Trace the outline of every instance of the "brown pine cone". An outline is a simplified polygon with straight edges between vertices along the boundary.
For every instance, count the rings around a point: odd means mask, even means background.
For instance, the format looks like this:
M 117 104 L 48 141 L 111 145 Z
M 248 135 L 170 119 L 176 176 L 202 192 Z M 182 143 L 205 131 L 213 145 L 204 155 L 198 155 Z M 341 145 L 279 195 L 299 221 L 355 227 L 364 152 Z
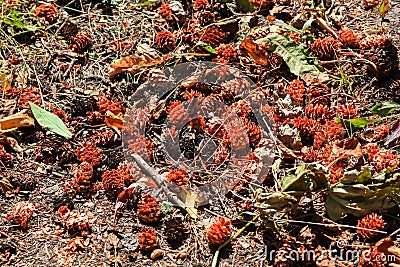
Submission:
M 36 209 L 34 205 L 32 203 L 28 202 L 18 202 L 13 208 L 11 212 L 7 215 L 6 219 L 14 224 L 16 224 L 20 225 L 24 229 L 28 228 L 28 222 L 31 217 Z
M 168 181 L 179 186 L 185 186 L 189 185 L 189 182 L 187 174 L 189 174 L 182 168 L 181 167 L 178 171 L 170 170 L 166 177 Z
M 90 189 L 91 181 L 90 181 L 93 175 L 93 165 L 87 162 L 82 162 L 79 167 L 76 174 L 75 178 L 73 182 L 73 185 L 75 189 L 78 193 L 86 192 Z
M 79 32 L 74 36 L 69 39 L 70 46 L 69 44 L 68 48 L 74 52 L 80 53 L 81 52 L 87 48 L 90 44 L 92 42 L 93 38 L 91 34 L 87 32 Z
M 260 142 L 262 135 L 261 131 L 259 126 L 253 122 L 245 118 L 241 118 L 242 123 L 243 123 L 247 130 L 247 134 L 249 139 L 249 142 L 253 144 L 253 145 L 257 145 Z
M 360 40 L 353 30 L 346 28 L 342 28 L 338 33 L 339 40 L 345 45 L 352 48 L 358 48 L 360 45 Z
M 365 8 L 369 8 L 374 7 L 380 4 L 381 2 L 381 0 L 362 0 L 363 3 Z
M 159 12 L 160 16 L 166 19 L 172 19 L 172 11 L 170 6 L 168 2 L 162 2 L 160 8 L 158 10 L 158 14 Z
M 11 162 L 12 160 L 12 155 L 5 150 L 4 146 L 0 144 L 0 161 L 4 163 L 5 164 L 7 164 Z
M 189 121 L 189 115 L 187 110 L 180 101 L 176 101 L 169 104 L 168 113 L 169 114 L 168 118 L 171 123 L 178 126 L 183 124 Z
M 212 26 L 208 27 L 202 36 L 200 40 L 207 44 L 208 44 L 213 47 L 218 47 L 224 40 L 225 36 L 224 32 L 220 29 L 220 27 L 213 25 L 215 26 Z
M 85 141 L 82 143 L 82 147 L 78 148 L 76 151 L 76 155 L 78 160 L 82 162 L 86 162 L 90 163 L 95 167 L 99 165 L 100 165 L 102 157 L 101 151 L 95 146 Z
M 302 104 L 304 100 L 305 87 L 303 82 L 300 80 L 296 80 L 298 79 L 294 80 L 293 80 L 286 89 L 286 94 L 288 94 L 292 96 L 299 104 Z
M 362 49 L 366 49 L 377 48 L 386 49 L 392 46 L 393 39 L 389 36 L 382 34 L 372 34 L 367 36 L 361 41 L 360 45 Z
M 231 220 L 226 219 L 222 217 L 218 217 L 220 218 L 215 219 L 213 223 L 207 232 L 207 239 L 209 243 L 215 245 L 219 245 L 226 241 L 230 236 L 232 231 L 231 224 Z
M 169 51 L 173 50 L 175 47 L 175 43 L 176 41 L 174 35 L 170 32 L 166 30 L 164 30 L 157 33 L 155 40 L 159 48 L 164 50 Z
M 143 228 L 141 229 L 141 233 L 138 237 L 139 242 L 139 246 L 141 250 L 153 250 L 158 247 L 158 240 L 156 231 L 153 229 L 149 229 Z
M 102 181 L 103 187 L 107 194 L 113 197 L 116 197 L 124 190 L 125 186 L 125 182 L 118 172 L 118 170 L 108 170 L 103 173 L 102 177 Z
M 208 0 L 194 0 L 193 7 L 193 9 L 194 11 L 209 10 L 211 9 L 211 5 L 209 4 Z
M 333 59 L 335 56 L 339 47 L 339 41 L 331 37 L 327 38 L 319 39 L 314 42 L 311 46 L 311 49 L 314 54 L 320 59 Z
M 155 222 L 159 220 L 161 215 L 161 209 L 156 198 L 149 195 L 146 195 L 139 200 L 137 213 L 140 220 L 146 223 L 151 223 Z
M 57 20 L 58 16 L 58 11 L 54 5 L 52 4 L 42 4 L 37 7 L 36 8 L 34 12 L 36 17 L 44 24 L 47 25 L 53 24 Z
M 214 61 L 219 63 L 226 64 L 236 61 L 238 56 L 237 53 L 237 49 L 231 44 L 221 44 L 217 49 L 217 57 Z
M 34 87 L 30 87 L 29 89 L 23 89 L 18 100 L 18 106 L 20 109 L 29 108 L 29 102 L 31 102 L 37 105 L 40 105 L 42 101 L 41 96 L 40 90 L 39 89 Z

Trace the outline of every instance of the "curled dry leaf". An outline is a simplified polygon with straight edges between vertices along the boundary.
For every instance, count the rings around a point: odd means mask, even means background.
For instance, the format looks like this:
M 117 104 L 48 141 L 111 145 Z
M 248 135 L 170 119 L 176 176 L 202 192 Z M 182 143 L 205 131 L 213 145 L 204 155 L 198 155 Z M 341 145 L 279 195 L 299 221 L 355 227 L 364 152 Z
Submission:
M 111 76 L 124 72 L 129 72 L 127 73 L 133 74 L 137 72 L 138 70 L 143 68 L 155 66 L 163 63 L 168 59 L 170 55 L 168 54 L 162 57 L 154 58 L 153 59 L 145 55 L 141 56 L 136 55 L 132 55 L 121 58 L 123 59 L 118 60 L 110 65 L 113 69 L 109 74 Z
M 107 110 L 105 114 L 105 120 L 104 120 L 107 126 L 113 128 L 122 129 L 124 121 L 124 114 L 121 112 L 117 113 L 117 114 L 108 110 Z
M 0 133 L 11 132 L 17 130 L 18 128 L 25 127 L 30 127 L 34 126 L 34 119 L 28 115 L 26 114 L 27 110 L 24 110 L 20 112 L 10 116 L 4 118 L 0 120 Z
M 254 62 L 260 65 L 264 65 L 268 63 L 268 56 L 262 51 L 258 49 L 258 45 L 256 43 L 249 39 L 246 39 L 242 41 L 239 47 L 244 53 L 254 60 Z

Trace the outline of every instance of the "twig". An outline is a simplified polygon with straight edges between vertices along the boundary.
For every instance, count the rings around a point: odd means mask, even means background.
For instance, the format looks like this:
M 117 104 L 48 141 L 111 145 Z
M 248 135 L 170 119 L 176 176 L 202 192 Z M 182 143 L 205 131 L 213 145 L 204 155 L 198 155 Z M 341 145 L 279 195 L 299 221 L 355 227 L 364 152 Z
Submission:
M 217 250 L 214 255 L 212 263 L 212 267 L 217 267 L 218 262 L 219 252 L 233 240 L 237 238 L 241 233 L 255 221 L 259 218 L 260 215 L 257 215 L 243 227 L 238 231 L 230 238 L 221 245 Z
M 171 202 L 181 207 L 186 207 L 186 204 L 182 202 L 182 201 L 171 189 L 167 186 L 164 178 L 156 172 L 157 171 L 153 168 L 140 156 L 138 154 L 132 153 L 131 155 L 133 159 L 144 174 L 148 175 L 157 185 L 160 188 L 165 192 Z

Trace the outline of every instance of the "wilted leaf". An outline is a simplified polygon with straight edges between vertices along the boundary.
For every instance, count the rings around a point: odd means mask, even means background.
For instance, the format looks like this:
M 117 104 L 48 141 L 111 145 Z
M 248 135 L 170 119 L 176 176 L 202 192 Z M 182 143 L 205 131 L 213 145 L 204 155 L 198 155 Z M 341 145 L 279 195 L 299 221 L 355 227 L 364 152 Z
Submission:
M 358 142 L 356 138 L 350 138 L 348 139 L 339 141 L 334 143 L 332 150 L 332 154 L 336 157 L 346 158 L 350 156 L 353 156 L 358 158 L 362 156 L 363 153 L 361 147 L 360 143 Z
M 394 141 L 400 137 L 400 120 L 398 120 L 394 125 L 391 130 L 391 132 L 386 138 L 385 142 L 385 146 L 389 144 Z
M 382 17 L 384 18 L 386 14 L 389 10 L 390 9 L 390 5 L 388 0 L 382 0 L 382 2 L 379 8 L 379 11 Z
M 310 58 L 308 50 L 303 47 L 305 46 L 298 44 L 293 40 L 284 35 L 273 33 L 269 35 L 262 41 L 267 42 L 271 43 L 269 47 L 270 51 L 280 55 L 288 66 L 291 72 L 297 76 L 303 73 L 309 72 L 314 73 L 318 73 L 321 71 L 321 67 L 317 65 L 317 61 Z
M 34 119 L 29 116 L 26 114 L 26 110 L 20 112 L 10 116 L 4 118 L 0 120 L 0 133 L 10 132 L 22 127 L 30 127 L 34 126 Z
M 288 174 L 283 178 L 282 191 L 287 192 L 294 192 L 291 194 L 302 194 L 311 190 L 311 189 L 316 190 L 326 187 L 327 183 L 327 178 L 328 170 L 321 165 L 317 164 L 303 164 L 295 169 L 290 170 Z
M 126 72 L 133 74 L 137 72 L 140 69 L 157 65 L 164 63 L 169 57 L 169 54 L 165 55 L 166 56 L 155 58 L 153 59 L 147 56 L 130 55 L 118 60 L 110 65 L 113 69 L 109 74 L 111 76 L 115 75 L 119 73 Z
M 340 180 L 340 182 L 344 184 L 350 184 L 359 183 L 363 184 L 371 180 L 371 171 L 368 166 L 365 166 L 361 172 L 355 169 L 344 173 L 343 179 L 342 177 Z
M 260 65 L 264 65 L 268 63 L 268 56 L 263 51 L 259 50 L 257 44 L 253 42 L 254 41 L 248 39 L 244 39 L 241 43 L 239 47 L 239 49 L 243 51 L 246 54 L 253 59 L 255 63 Z
M 276 192 L 278 193 L 261 192 L 258 190 L 255 197 L 256 199 L 256 206 L 263 218 L 264 217 L 271 216 L 278 212 L 284 212 L 289 209 L 293 207 L 293 206 L 297 201 L 297 199 L 289 194 Z
M 0 76 L 0 83 L 1 91 L 3 92 L 11 89 L 11 77 L 13 76 L 9 75 L 5 74 L 7 73 L 1 73 Z
M 185 204 L 185 208 L 189 215 L 190 216 L 194 219 L 196 219 L 198 216 L 197 207 L 196 207 L 199 202 L 199 197 L 195 192 L 191 191 L 187 191 L 187 194 L 185 194 L 184 202 Z
M 72 134 L 68 129 L 60 118 L 54 114 L 45 110 L 38 106 L 33 103 L 29 102 L 33 114 L 39 124 L 40 125 L 45 128 L 68 139 L 72 138 Z
M 8 179 L 4 177 L 3 176 L 0 180 L 0 187 L 2 188 L 3 192 L 7 192 L 12 190 L 13 188 L 13 187 Z
M 382 116 L 386 116 L 400 107 L 400 104 L 395 103 L 391 102 L 384 102 L 374 105 L 371 110 L 371 111 L 373 114 L 377 114 Z
M 123 128 L 124 118 L 124 114 L 121 112 L 120 112 L 116 114 L 115 113 L 110 111 L 111 110 L 107 110 L 105 114 L 105 118 L 104 123 L 105 121 L 106 125 L 113 128 L 114 127 L 118 129 L 122 129 Z

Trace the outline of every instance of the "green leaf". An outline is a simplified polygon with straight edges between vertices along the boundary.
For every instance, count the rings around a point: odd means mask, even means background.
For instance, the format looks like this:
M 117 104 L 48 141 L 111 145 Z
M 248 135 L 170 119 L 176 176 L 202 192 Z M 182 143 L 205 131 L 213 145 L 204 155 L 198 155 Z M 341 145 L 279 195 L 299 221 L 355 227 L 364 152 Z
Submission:
M 369 181 L 371 180 L 371 171 L 368 166 L 365 166 L 361 172 L 357 170 L 352 170 L 344 173 L 344 177 L 341 179 L 340 180 L 341 183 L 346 184 L 350 184 L 359 183 L 364 184 Z
M 345 122 L 350 124 L 354 130 L 362 129 L 363 128 L 369 124 L 380 121 L 380 119 L 368 119 L 364 117 L 360 117 L 362 118 L 358 118 L 345 120 Z
M 384 18 L 386 14 L 389 10 L 390 8 L 389 1 L 387 0 L 383 0 L 379 8 L 379 12 L 383 18 Z
M 314 18 L 311 18 L 305 22 L 302 28 L 302 32 L 303 31 L 310 28 L 313 22 L 314 22 Z
M 297 33 L 301 33 L 302 32 L 298 29 L 286 23 L 281 20 L 277 20 L 276 19 L 275 24 L 280 26 L 286 29 Z
M 382 116 L 386 116 L 400 107 L 400 104 L 395 103 L 391 102 L 385 102 L 378 104 L 374 105 L 370 111 L 374 114 L 380 115 Z
M 327 184 L 327 178 L 328 170 L 320 164 L 303 164 L 295 169 L 291 169 L 288 174 L 283 178 L 282 189 L 283 192 L 291 192 L 294 194 L 301 194 L 311 191 L 311 189 L 316 190 L 326 188 Z
M 33 114 L 38 123 L 43 127 L 48 129 L 53 132 L 62 136 L 68 139 L 72 138 L 72 134 L 64 124 L 62 120 L 59 117 L 52 113 L 45 110 L 38 106 L 33 103 L 29 102 L 29 104 L 31 108 Z
M 200 42 L 199 40 L 198 45 L 201 45 L 205 50 L 211 54 L 215 54 L 214 55 L 217 53 L 216 49 L 215 49 L 208 44 L 201 41 Z
M 312 60 L 309 56 L 309 50 L 305 49 L 303 45 L 297 43 L 293 40 L 285 36 L 274 33 L 268 35 L 266 41 L 265 39 L 262 41 L 271 43 L 270 48 L 271 52 L 273 52 L 281 56 L 289 68 L 292 73 L 298 76 L 302 73 L 318 73 L 321 71 L 321 67 L 317 65 L 315 60 Z

